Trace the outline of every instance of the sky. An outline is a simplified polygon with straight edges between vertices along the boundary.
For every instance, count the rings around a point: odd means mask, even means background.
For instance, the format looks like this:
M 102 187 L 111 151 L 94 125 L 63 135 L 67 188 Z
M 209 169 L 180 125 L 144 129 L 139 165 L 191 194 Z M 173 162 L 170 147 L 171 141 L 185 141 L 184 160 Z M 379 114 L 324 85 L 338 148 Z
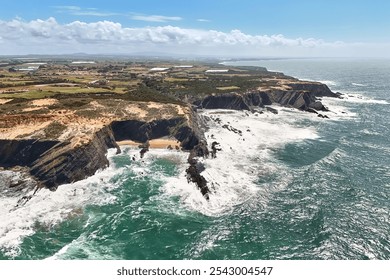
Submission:
M 0 55 L 93 53 L 94 54 L 131 54 L 148 53 L 152 54 L 203 55 L 241 57 L 311 57 L 390 57 L 390 1 L 384 0 L 242 0 L 169 0 L 159 1 L 155 0 L 65 1 L 20 1 L 0 0 L 2 8 L 0 12 Z

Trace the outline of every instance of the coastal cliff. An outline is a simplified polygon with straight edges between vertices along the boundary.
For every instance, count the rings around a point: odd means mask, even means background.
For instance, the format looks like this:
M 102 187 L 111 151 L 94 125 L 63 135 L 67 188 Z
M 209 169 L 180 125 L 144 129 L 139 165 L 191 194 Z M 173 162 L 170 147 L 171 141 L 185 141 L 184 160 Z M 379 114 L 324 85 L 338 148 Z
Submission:
M 34 109 L 47 110 L 46 114 L 36 114 L 32 117 L 28 114 L 9 114 L 2 117 L 0 132 L 4 139 L 0 139 L 0 167 L 6 168 L 21 167 L 26 167 L 32 177 L 37 181 L 39 186 L 55 190 L 59 185 L 78 181 L 95 174 L 97 170 L 106 168 L 109 164 L 106 154 L 108 149 L 115 148 L 119 154 L 120 150 L 117 141 L 130 140 L 141 143 L 154 139 L 165 137 L 171 137 L 178 140 L 184 150 L 190 150 L 198 144 L 201 133 L 197 127 L 195 113 L 189 108 L 168 104 L 148 103 L 117 101 L 109 101 L 111 105 L 121 106 L 121 110 L 116 109 L 113 115 L 111 106 L 93 101 L 76 111 L 65 111 L 58 105 L 60 101 L 42 99 L 39 104 L 45 104 L 38 108 L 32 107 L 23 108 L 24 112 Z M 98 117 L 91 119 L 89 115 L 91 106 Z M 48 109 L 47 104 L 57 104 Z
M 298 81 L 300 82 L 286 83 L 281 79 L 277 85 L 266 88 L 261 88 L 242 93 L 222 93 L 210 95 L 202 99 L 197 100 L 192 103 L 199 108 L 206 109 L 223 109 L 246 110 L 251 110 L 258 107 L 263 107 L 275 103 L 283 106 L 287 106 L 306 111 L 311 110 L 321 110 L 326 111 L 326 109 L 318 98 L 321 97 L 339 97 L 340 95 L 331 91 L 326 85 L 319 83 Z
M 187 89 L 182 93 L 188 103 L 147 102 L 126 100 L 129 96 L 122 98 L 100 95 L 77 95 L 71 98 L 59 95 L 55 98 L 47 98 L 30 100 L 26 99 L 15 99 L 3 100 L 0 104 L 3 113 L 0 117 L 0 167 L 7 168 L 18 166 L 26 167 L 31 176 L 37 180 L 39 186 L 54 190 L 60 185 L 81 180 L 108 166 L 107 150 L 113 148 L 120 152 L 117 142 L 130 140 L 142 144 L 146 153 L 150 139 L 168 138 L 177 140 L 182 150 L 189 151 L 188 164 L 186 171 L 188 182 L 195 183 L 207 200 L 210 191 L 207 180 L 201 175 L 205 168 L 198 159 L 215 155 L 217 143 L 212 143 L 210 148 L 204 135 L 205 125 L 196 112 L 197 109 L 227 109 L 255 111 L 266 106 L 277 104 L 315 113 L 322 117 L 327 117 L 317 112 L 328 110 L 321 102 L 320 97 L 339 97 L 339 93 L 334 93 L 323 83 L 301 81 L 281 74 L 263 71 L 249 74 L 242 70 L 233 73 L 237 76 L 235 82 L 241 82 L 240 86 L 247 86 L 256 83 L 256 87 L 235 92 L 219 92 L 227 89 L 236 88 L 241 89 L 237 86 L 216 87 L 214 92 L 198 92 L 190 96 L 188 94 L 189 80 L 176 78 L 167 81 L 183 81 L 183 85 L 177 84 L 177 92 Z M 145 84 L 149 91 L 143 86 L 142 95 L 149 96 L 159 82 L 162 86 L 157 88 L 164 94 L 166 84 L 155 79 L 153 83 Z M 226 80 L 229 76 L 206 77 L 218 84 Z M 193 82 L 197 90 L 199 81 Z M 253 83 L 252 76 L 259 75 Z M 211 88 L 212 82 L 205 82 Z
M 106 154 L 108 149 L 115 148 L 119 154 L 120 149 L 115 140 L 112 132 L 109 127 L 104 127 L 92 136 L 90 141 L 85 144 L 75 146 L 68 142 L 60 143 L 48 150 L 40 156 L 40 158 L 33 162 L 31 166 L 30 173 L 42 184 L 46 187 L 52 189 L 56 189 L 59 185 L 78 181 L 94 174 L 97 170 L 106 168 L 109 164 Z
M 72 142 L 66 141 L 65 142 L 50 140 L 23 139 L 19 140 L 0 140 L 0 166 L 9 168 L 16 166 L 28 167 L 30 173 L 38 181 L 40 185 L 48 188 L 54 191 L 59 185 L 78 181 L 92 175 L 98 170 L 108 166 L 108 161 L 106 155 L 108 148 L 115 148 L 120 152 L 120 150 L 114 139 L 111 131 L 108 127 L 104 127 L 93 135 L 88 143 L 75 146 Z

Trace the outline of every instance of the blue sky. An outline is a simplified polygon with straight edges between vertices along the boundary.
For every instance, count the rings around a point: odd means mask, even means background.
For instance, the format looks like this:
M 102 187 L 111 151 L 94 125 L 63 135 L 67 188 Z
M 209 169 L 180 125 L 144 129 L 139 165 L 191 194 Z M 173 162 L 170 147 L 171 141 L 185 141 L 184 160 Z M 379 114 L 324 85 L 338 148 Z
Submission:
M 390 56 L 386 53 L 390 43 L 390 1 L 381 0 L 295 0 L 213 0 L 182 1 L 174 0 L 158 1 L 154 0 L 122 1 L 117 0 L 103 1 L 44 1 L 8 1 L 0 11 L 0 54 L 23 53 L 83 52 L 96 53 L 104 52 L 123 53 L 146 51 L 154 52 L 158 51 L 169 52 L 174 48 L 180 53 L 213 54 L 233 55 L 241 50 L 244 56 L 371 56 Z M 48 44 L 56 49 L 48 48 Z

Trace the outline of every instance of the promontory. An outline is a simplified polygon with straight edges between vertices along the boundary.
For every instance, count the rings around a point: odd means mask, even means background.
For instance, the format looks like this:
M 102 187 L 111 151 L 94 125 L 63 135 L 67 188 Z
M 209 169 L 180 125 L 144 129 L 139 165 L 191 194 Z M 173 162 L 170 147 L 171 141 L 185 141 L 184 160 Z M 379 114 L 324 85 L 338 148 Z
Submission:
M 141 153 L 146 153 L 156 139 L 160 139 L 160 147 L 189 151 L 187 175 L 189 182 L 196 184 L 207 200 L 209 190 L 197 158 L 208 156 L 215 151 L 216 144 L 208 143 L 203 135 L 204 127 L 201 119 L 196 113 L 198 109 L 224 109 L 260 111 L 273 104 L 278 104 L 317 114 L 320 117 L 326 117 L 327 108 L 320 101 L 320 97 L 339 97 L 339 93 L 333 93 L 326 85 L 316 82 L 303 81 L 259 67 L 232 67 L 206 62 L 160 61 L 145 61 L 133 59 L 98 59 L 87 61 L 76 61 L 70 58 L 43 58 L 33 63 L 22 59 L 4 58 L 0 67 L 0 169 L 21 170 L 36 183 L 36 188 L 44 187 L 54 190 L 60 185 L 81 180 L 106 167 L 109 163 L 106 156 L 108 149 L 113 148 L 120 154 L 120 143 L 131 143 L 138 146 Z M 19 182 L 10 180 L 5 187 L 19 189 L 25 184 L 22 176 Z

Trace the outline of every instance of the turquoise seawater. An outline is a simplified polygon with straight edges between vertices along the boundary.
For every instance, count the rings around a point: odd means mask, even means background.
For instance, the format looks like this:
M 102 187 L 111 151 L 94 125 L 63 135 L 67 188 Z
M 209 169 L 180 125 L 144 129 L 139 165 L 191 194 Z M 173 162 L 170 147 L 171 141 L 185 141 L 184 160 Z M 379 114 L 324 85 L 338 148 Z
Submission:
M 91 178 L 73 184 L 61 186 L 57 192 L 42 191 L 24 207 L 9 211 L 17 198 L 0 197 L 3 208 L 0 213 L 0 259 L 288 259 L 390 259 L 390 60 L 307 59 L 295 60 L 278 60 L 229 62 L 230 64 L 261 66 L 299 78 L 325 82 L 332 90 L 344 93 L 347 97 L 341 100 L 323 99 L 331 111 L 329 120 L 321 119 L 312 114 L 277 107 L 279 114 L 246 115 L 242 112 L 220 111 L 200 113 L 209 118 L 209 139 L 220 133 L 222 150 L 215 160 L 206 160 L 205 176 L 212 184 L 213 191 L 209 202 L 205 201 L 194 186 L 188 184 L 184 176 L 187 154 L 183 152 L 156 150 L 146 154 L 145 159 L 140 160 L 137 150 L 125 147 L 120 155 L 109 154 L 111 165 L 109 169 L 100 172 Z M 242 137 L 231 134 L 212 121 L 213 116 L 244 132 Z

